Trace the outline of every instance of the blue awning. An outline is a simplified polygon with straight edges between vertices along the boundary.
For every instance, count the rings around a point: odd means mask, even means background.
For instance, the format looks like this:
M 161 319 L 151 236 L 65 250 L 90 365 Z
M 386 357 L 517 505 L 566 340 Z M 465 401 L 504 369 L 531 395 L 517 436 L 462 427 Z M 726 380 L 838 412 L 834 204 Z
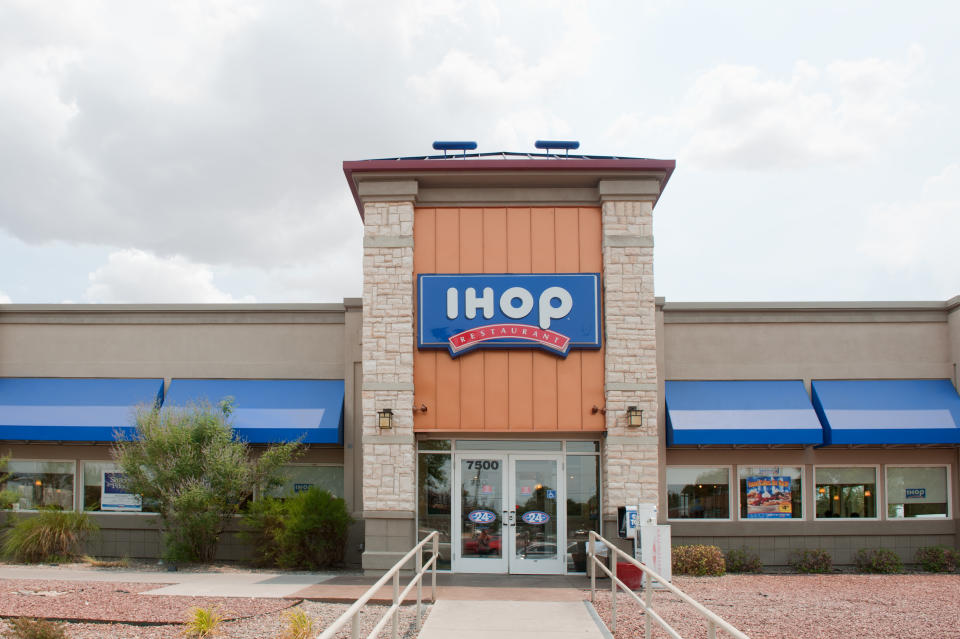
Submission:
M 305 444 L 343 444 L 344 381 L 340 380 L 241 380 L 219 379 L 173 379 L 165 398 L 165 406 L 182 405 L 206 401 L 215 406 L 226 397 L 234 397 L 232 423 L 239 436 L 250 443 L 275 443 L 303 438 Z
M 114 441 L 114 431 L 132 432 L 136 406 L 154 407 L 163 399 L 163 379 L 86 379 L 64 378 L 0 378 L 0 439 L 47 441 Z
M 960 444 L 960 397 L 951 382 L 946 379 L 868 380 L 812 381 L 814 406 L 824 426 L 826 444 L 862 445 L 923 444 Z
M 667 445 L 802 445 L 821 444 L 823 440 L 822 428 L 801 381 L 797 380 L 773 381 L 666 381 L 665 386 Z

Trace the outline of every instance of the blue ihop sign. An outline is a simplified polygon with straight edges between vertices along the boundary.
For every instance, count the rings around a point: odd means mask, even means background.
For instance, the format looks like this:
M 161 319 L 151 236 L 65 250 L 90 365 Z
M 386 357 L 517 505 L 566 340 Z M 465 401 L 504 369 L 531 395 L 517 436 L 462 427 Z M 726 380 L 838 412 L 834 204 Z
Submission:
M 565 357 L 571 348 L 596 349 L 601 347 L 600 275 L 596 273 L 570 274 L 421 274 L 418 278 L 418 348 L 447 348 L 453 357 L 478 348 L 540 348 Z

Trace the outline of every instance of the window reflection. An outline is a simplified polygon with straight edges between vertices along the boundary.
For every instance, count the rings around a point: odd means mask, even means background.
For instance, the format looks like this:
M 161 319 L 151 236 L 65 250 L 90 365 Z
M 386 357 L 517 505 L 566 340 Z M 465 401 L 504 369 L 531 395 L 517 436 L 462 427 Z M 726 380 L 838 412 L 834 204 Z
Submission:
M 451 501 L 451 456 L 447 454 L 419 454 L 418 459 L 418 506 L 419 524 L 418 539 L 423 539 L 434 530 L 440 531 L 440 540 L 438 569 L 450 569 Z
M 726 519 L 730 518 L 729 497 L 729 473 L 727 468 L 695 468 L 667 467 L 668 519 Z

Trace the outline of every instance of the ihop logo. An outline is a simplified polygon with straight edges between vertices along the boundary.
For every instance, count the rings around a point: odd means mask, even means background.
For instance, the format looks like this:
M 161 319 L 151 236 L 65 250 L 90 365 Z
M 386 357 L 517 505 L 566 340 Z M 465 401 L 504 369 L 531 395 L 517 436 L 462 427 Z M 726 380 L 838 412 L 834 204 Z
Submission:
M 471 522 L 481 524 L 488 524 L 493 522 L 496 520 L 496 516 L 494 512 L 487 510 L 474 510 L 468 514 L 468 518 Z
M 601 347 L 600 294 L 600 277 L 598 273 L 569 274 L 421 274 L 418 278 L 418 348 L 447 348 L 453 357 L 478 348 L 540 348 L 565 357 L 571 348 L 596 349 Z
M 550 515 L 542 511 L 528 511 L 521 516 L 522 521 L 528 524 L 535 525 L 543 525 L 550 521 Z

